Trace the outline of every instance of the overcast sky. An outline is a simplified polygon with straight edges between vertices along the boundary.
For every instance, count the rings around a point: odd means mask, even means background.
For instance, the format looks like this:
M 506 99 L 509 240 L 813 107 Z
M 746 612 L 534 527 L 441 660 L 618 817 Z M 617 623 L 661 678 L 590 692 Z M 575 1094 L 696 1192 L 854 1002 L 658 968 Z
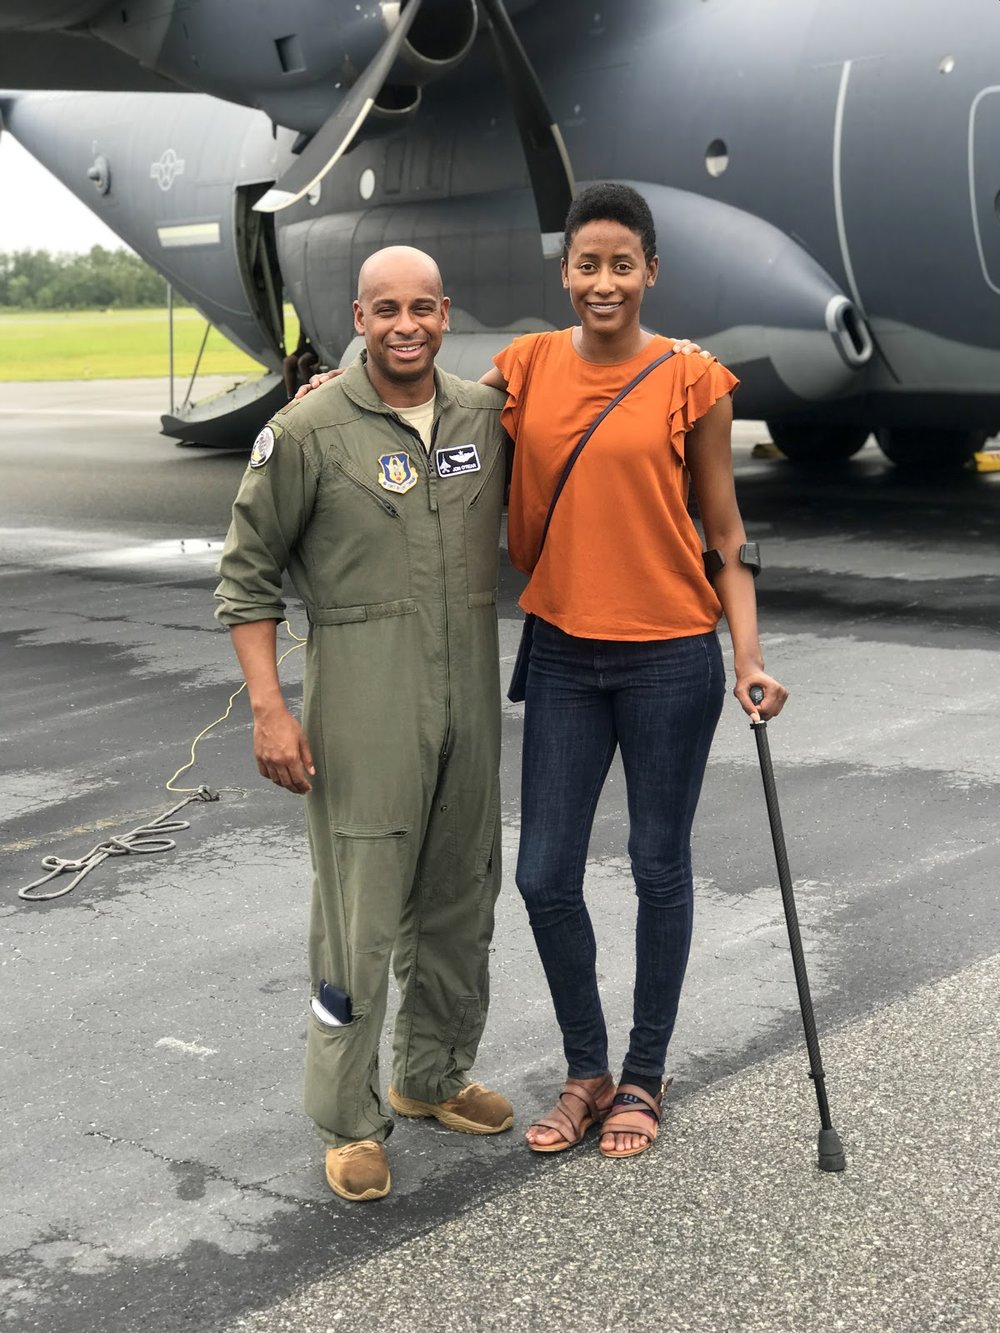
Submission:
M 123 243 L 113 232 L 81 203 L 45 168 L 35 161 L 7 132 L 0 134 L 0 253 L 23 249 L 86 252 L 94 245 L 120 249 Z

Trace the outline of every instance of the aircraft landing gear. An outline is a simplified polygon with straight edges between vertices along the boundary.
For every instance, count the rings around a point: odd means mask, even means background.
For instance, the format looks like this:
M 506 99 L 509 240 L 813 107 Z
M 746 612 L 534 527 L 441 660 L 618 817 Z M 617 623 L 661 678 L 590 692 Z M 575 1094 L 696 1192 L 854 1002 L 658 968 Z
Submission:
M 766 422 L 774 443 L 788 459 L 794 462 L 808 464 L 844 460 L 854 455 L 864 446 L 869 434 L 868 429 L 860 426 L 829 424 L 820 422 L 786 420 Z
M 984 430 L 951 431 L 928 428 L 881 427 L 875 436 L 882 452 L 895 464 L 929 470 L 954 470 L 962 467 L 983 444 L 988 436 Z

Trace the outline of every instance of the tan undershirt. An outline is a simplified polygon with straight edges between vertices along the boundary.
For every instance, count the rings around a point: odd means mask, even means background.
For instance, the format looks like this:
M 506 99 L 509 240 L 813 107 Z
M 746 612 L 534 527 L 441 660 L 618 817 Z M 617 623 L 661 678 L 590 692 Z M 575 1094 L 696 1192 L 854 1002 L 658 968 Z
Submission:
M 430 449 L 433 421 L 436 398 L 436 393 L 426 402 L 409 408 L 397 407 L 393 409 L 400 418 L 417 431 L 428 453 Z

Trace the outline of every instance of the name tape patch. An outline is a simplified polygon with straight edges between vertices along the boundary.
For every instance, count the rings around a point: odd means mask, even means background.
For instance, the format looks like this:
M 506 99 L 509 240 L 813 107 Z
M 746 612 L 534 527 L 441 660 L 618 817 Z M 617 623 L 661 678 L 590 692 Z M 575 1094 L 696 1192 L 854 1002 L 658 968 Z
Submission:
M 476 444 L 470 444 L 451 447 L 444 447 L 436 449 L 436 465 L 438 474 L 443 477 L 479 471 L 481 466 Z

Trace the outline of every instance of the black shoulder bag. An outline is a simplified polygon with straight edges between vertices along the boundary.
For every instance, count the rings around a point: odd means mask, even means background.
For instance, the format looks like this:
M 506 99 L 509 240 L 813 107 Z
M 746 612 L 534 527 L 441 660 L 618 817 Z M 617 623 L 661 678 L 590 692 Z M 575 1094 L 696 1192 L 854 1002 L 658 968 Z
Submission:
M 540 557 L 556 505 L 573 467 L 590 437 L 605 418 L 645 377 L 674 354 L 673 348 L 643 368 L 605 407 L 580 439 L 566 463 L 551 500 L 539 544 L 536 562 Z M 524 701 L 529 662 L 536 618 L 535 614 L 528 612 L 525 617 L 516 659 L 507 693 L 507 698 L 514 702 Z

